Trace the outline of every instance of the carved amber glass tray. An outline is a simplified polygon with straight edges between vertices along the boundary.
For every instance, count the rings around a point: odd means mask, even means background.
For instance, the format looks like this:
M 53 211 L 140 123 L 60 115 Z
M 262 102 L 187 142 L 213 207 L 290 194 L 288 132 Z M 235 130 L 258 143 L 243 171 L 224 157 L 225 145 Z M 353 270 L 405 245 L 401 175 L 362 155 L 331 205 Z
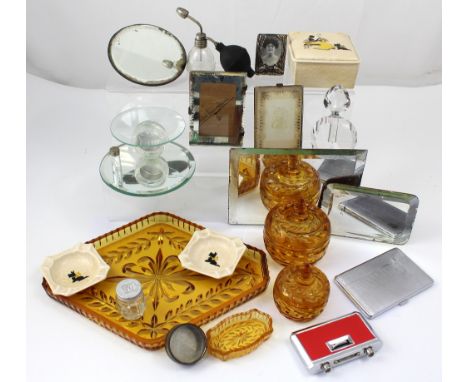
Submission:
M 44 278 L 42 284 L 49 296 L 124 338 L 146 349 L 156 349 L 164 346 L 166 333 L 176 325 L 189 322 L 198 325 L 202 325 L 261 293 L 266 289 L 269 279 L 266 257 L 264 252 L 248 245 L 246 251 L 232 275 L 221 279 L 214 279 L 183 268 L 179 261 L 178 256 L 196 230 L 205 228 L 171 214 L 157 211 L 90 241 L 110 267 L 107 278 L 99 283 L 81 292 L 69 297 L 54 295 Z M 141 319 L 133 321 L 125 320 L 117 311 L 115 305 L 115 286 L 121 280 L 128 277 L 138 279 L 142 284 L 146 299 L 146 307 L 144 315 Z

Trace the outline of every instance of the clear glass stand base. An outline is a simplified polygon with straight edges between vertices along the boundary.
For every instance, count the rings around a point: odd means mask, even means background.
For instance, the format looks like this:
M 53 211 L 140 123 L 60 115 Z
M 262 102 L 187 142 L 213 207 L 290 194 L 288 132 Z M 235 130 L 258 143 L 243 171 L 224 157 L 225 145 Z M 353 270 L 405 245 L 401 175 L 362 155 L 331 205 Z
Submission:
M 101 177 L 105 184 L 114 190 L 124 194 L 135 196 L 157 196 L 171 192 L 179 188 L 188 182 L 194 174 L 195 168 L 195 161 L 192 153 L 182 146 L 174 142 L 170 142 L 165 145 L 164 152 L 161 157 L 167 164 L 169 168 L 168 175 L 164 182 L 160 183 L 156 182 L 152 185 L 147 183 L 143 185 L 138 181 L 139 175 L 135 173 L 142 156 L 141 150 L 137 147 L 126 145 L 119 145 L 122 168 L 122 180 L 121 184 L 115 184 L 112 168 L 113 158 L 108 154 L 105 155 L 101 162 L 99 170 Z

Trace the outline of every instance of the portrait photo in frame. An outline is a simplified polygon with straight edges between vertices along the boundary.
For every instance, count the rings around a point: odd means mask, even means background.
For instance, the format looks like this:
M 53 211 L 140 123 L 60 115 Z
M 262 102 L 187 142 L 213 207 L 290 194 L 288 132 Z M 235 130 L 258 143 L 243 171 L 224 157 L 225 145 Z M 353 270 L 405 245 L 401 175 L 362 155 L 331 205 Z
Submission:
M 256 51 L 256 60 L 255 71 L 257 75 L 283 75 L 285 68 L 285 61 L 287 45 L 287 34 L 259 34 L 257 38 Z

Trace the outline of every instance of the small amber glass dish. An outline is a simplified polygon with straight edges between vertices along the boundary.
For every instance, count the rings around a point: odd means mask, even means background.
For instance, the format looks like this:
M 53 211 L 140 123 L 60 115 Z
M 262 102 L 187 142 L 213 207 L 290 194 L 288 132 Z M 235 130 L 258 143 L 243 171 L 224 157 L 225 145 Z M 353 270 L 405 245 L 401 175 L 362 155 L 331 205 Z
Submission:
M 215 357 L 225 361 L 246 355 L 253 351 L 269 338 L 273 332 L 272 319 L 269 315 L 256 309 L 233 315 L 225 319 L 207 332 L 208 352 Z

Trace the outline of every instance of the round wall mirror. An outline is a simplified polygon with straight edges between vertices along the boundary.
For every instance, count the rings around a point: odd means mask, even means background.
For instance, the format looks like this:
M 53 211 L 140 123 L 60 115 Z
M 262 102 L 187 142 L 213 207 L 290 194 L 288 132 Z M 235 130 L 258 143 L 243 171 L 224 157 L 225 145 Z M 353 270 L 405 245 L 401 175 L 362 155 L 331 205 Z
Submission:
M 166 84 L 171 82 L 178 78 L 182 73 L 186 65 L 186 53 L 184 47 L 176 37 L 166 30 L 157 26 L 145 24 L 137 24 L 125 27 L 116 32 L 109 41 L 108 50 L 108 56 L 111 63 L 115 70 L 121 75 L 128 80 L 142 85 L 151 86 L 157 86 Z

